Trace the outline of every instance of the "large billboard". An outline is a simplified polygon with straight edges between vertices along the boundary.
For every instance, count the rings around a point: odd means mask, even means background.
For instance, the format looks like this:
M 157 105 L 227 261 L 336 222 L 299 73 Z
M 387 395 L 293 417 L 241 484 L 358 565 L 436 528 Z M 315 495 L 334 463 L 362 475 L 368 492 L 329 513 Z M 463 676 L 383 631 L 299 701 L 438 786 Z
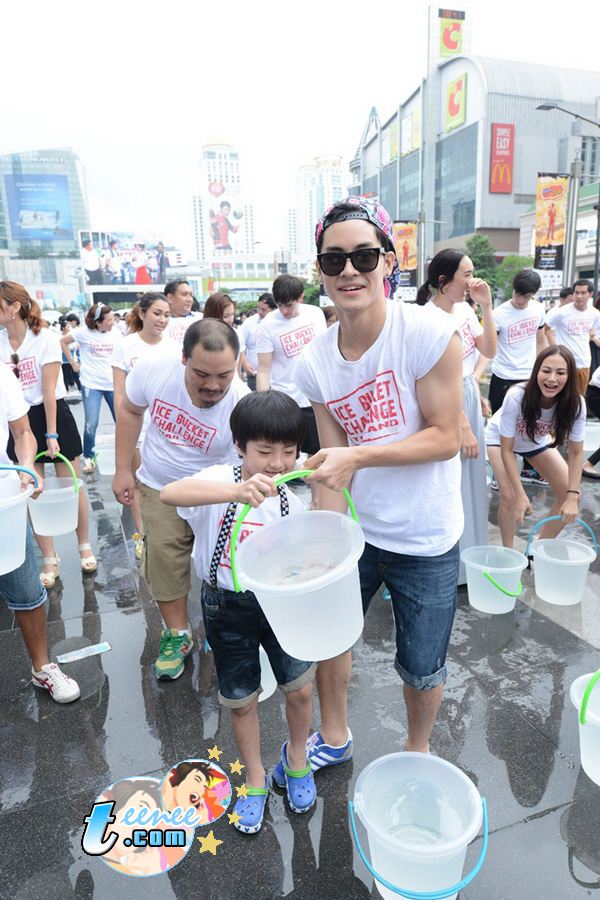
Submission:
M 465 14 L 464 11 L 442 9 L 438 9 L 438 16 L 440 19 L 440 39 L 439 54 L 441 58 L 449 58 L 463 53 L 463 34 Z
M 114 292 L 127 292 L 127 286 L 159 285 L 163 287 L 167 279 L 167 267 L 186 265 L 181 252 L 167 247 L 155 232 L 79 231 L 79 239 L 81 268 L 84 275 L 85 291 L 93 293 L 97 291 Z
M 569 175 L 541 173 L 538 176 L 536 202 L 536 218 L 535 255 L 534 268 L 542 273 L 547 272 L 562 272 L 564 267 L 564 248 L 566 225 L 566 218 Z
M 208 185 L 203 201 L 205 203 L 204 212 L 209 239 L 207 243 L 209 250 L 209 255 L 228 253 L 243 253 L 245 248 L 245 233 L 244 210 L 240 197 L 239 186 L 235 184 L 229 184 L 218 181 L 211 181 Z
M 449 131 L 464 124 L 466 117 L 466 73 L 464 73 L 448 83 L 446 91 L 446 107 L 445 130 Z
M 513 187 L 513 171 L 515 128 L 514 124 L 492 123 L 491 155 L 490 160 L 490 176 L 489 189 L 490 193 L 512 193 Z
M 417 269 L 418 265 L 417 242 L 417 221 L 395 221 L 393 227 L 395 248 L 400 270 L 400 275 L 395 296 L 400 299 L 409 300 L 415 300 L 417 291 Z
M 11 235 L 13 240 L 41 241 L 62 239 L 73 240 L 73 231 L 72 216 L 67 175 L 26 174 L 4 174 L 4 182 L 8 207 Z

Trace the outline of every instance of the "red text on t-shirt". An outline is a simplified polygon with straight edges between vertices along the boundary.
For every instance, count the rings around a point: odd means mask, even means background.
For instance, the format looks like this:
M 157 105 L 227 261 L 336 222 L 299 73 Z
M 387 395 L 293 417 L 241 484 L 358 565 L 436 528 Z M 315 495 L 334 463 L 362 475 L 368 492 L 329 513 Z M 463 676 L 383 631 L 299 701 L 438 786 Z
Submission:
M 507 340 L 509 344 L 523 341 L 528 339 L 537 332 L 539 322 L 537 318 L 530 319 L 508 325 L 507 332 Z
M 91 352 L 93 357 L 98 357 L 102 358 L 111 357 L 113 352 L 113 346 L 110 344 L 91 341 L 90 344 Z
M 556 424 L 554 419 L 549 420 L 537 419 L 534 434 L 536 438 L 555 434 Z M 516 434 L 523 437 L 527 436 L 526 429 L 526 424 L 524 418 L 518 418 L 516 424 Z
M 238 533 L 236 544 L 236 550 L 239 545 L 242 542 L 253 533 L 255 529 L 261 527 L 265 523 L 259 522 L 253 522 L 245 520 Z M 230 553 L 231 541 L 231 535 L 235 526 L 237 519 L 234 519 L 218 566 L 232 570 Z M 220 533 L 224 518 L 224 516 L 220 519 L 218 533 Z
M 461 326 L 462 346 L 462 354 L 464 359 L 470 355 L 475 351 L 475 339 L 471 331 L 470 324 L 466 322 Z
M 587 337 L 592 327 L 592 319 L 572 319 L 568 321 L 567 331 L 570 336 L 583 336 Z
M 292 358 L 300 354 L 304 346 L 314 340 L 316 333 L 314 324 L 308 324 L 281 335 L 279 339 L 284 353 L 287 358 Z
M 207 453 L 217 432 L 215 428 L 203 424 L 183 410 L 168 402 L 158 399 L 154 400 L 151 412 L 151 418 L 156 428 L 170 443 L 178 445 L 191 445 Z
M 36 359 L 33 355 L 32 357 L 20 358 L 17 365 L 19 372 L 19 380 L 22 390 L 26 390 L 34 385 L 38 382 L 38 368 Z M 14 371 L 13 363 L 8 363 Z
M 326 404 L 330 412 L 345 430 L 353 444 L 359 444 L 388 437 L 399 433 L 406 423 L 399 392 L 394 374 L 391 370 L 379 374 L 371 381 L 364 384 L 351 393 L 339 399 L 330 401 Z

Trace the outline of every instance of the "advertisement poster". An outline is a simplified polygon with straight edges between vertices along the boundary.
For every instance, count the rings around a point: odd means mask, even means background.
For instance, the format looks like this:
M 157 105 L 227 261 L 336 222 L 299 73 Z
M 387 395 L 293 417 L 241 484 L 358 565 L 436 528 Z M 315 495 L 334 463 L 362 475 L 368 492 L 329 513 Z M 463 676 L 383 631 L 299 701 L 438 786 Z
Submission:
M 442 59 L 452 57 L 463 53 L 463 34 L 465 13 L 462 11 L 439 9 L 440 27 L 440 41 L 439 54 Z
M 416 299 L 418 258 L 417 251 L 417 221 L 403 221 L 393 223 L 394 240 L 400 271 L 400 277 L 396 294 L 399 299 L 412 300 Z
M 127 232 L 111 231 L 101 232 L 79 231 L 80 259 L 79 265 L 84 275 L 85 290 L 89 292 L 118 290 L 127 290 L 120 286 L 132 285 L 164 285 L 167 279 L 167 268 L 174 265 L 173 255 L 180 255 L 179 251 L 167 250 L 156 232 Z
M 16 175 L 4 175 L 5 187 L 12 239 L 19 240 L 41 241 L 73 238 L 72 218 L 67 175 L 28 174 Z
M 541 272 L 563 271 L 563 266 L 568 188 L 568 175 L 539 173 L 538 177 L 536 207 L 535 258 L 534 267 Z
M 412 113 L 402 119 L 401 124 L 401 157 L 405 156 L 412 152 L 413 146 L 413 115 Z
M 491 155 L 490 162 L 490 176 L 489 193 L 512 193 L 513 187 L 513 171 L 515 128 L 514 124 L 492 123 Z
M 399 149 L 399 141 L 398 134 L 399 128 L 397 118 L 392 124 L 390 130 L 390 159 L 394 160 L 398 159 Z
M 466 73 L 463 73 L 447 85 L 446 94 L 446 119 L 445 130 L 449 131 L 464 124 L 466 117 Z
M 244 251 L 245 241 L 244 226 L 244 209 L 240 199 L 238 185 L 225 184 L 219 181 L 211 181 L 207 186 L 206 207 L 207 223 L 209 239 L 206 245 L 217 253 L 239 253 Z

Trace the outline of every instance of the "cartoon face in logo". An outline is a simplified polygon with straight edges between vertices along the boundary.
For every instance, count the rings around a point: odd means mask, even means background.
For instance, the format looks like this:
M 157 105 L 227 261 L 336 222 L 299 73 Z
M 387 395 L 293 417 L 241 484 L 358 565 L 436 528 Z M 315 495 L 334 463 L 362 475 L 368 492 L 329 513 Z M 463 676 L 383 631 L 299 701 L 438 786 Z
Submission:
M 208 824 L 219 818 L 225 811 L 231 799 L 231 786 L 225 773 L 217 766 L 205 760 L 182 761 L 168 773 L 162 784 L 162 800 L 166 810 L 172 812 L 178 807 L 185 811 L 191 807 L 195 810 L 196 825 Z

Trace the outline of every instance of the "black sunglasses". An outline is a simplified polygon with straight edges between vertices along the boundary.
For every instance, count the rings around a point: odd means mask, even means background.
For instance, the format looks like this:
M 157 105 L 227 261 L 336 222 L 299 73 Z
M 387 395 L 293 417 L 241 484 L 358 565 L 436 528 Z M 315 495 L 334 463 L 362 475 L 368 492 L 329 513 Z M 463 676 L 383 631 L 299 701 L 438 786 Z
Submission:
M 346 260 L 350 258 L 353 268 L 360 273 L 367 273 L 375 270 L 379 262 L 380 256 L 387 252 L 382 246 L 377 248 L 366 248 L 353 251 L 349 253 L 337 252 L 330 252 L 318 254 L 317 258 L 321 269 L 324 274 L 330 276 L 338 275 L 342 272 L 346 265 Z
M 10 362 L 14 365 L 13 371 L 18 380 L 20 377 L 20 371 L 18 366 L 19 358 L 17 353 L 13 353 L 10 357 Z

